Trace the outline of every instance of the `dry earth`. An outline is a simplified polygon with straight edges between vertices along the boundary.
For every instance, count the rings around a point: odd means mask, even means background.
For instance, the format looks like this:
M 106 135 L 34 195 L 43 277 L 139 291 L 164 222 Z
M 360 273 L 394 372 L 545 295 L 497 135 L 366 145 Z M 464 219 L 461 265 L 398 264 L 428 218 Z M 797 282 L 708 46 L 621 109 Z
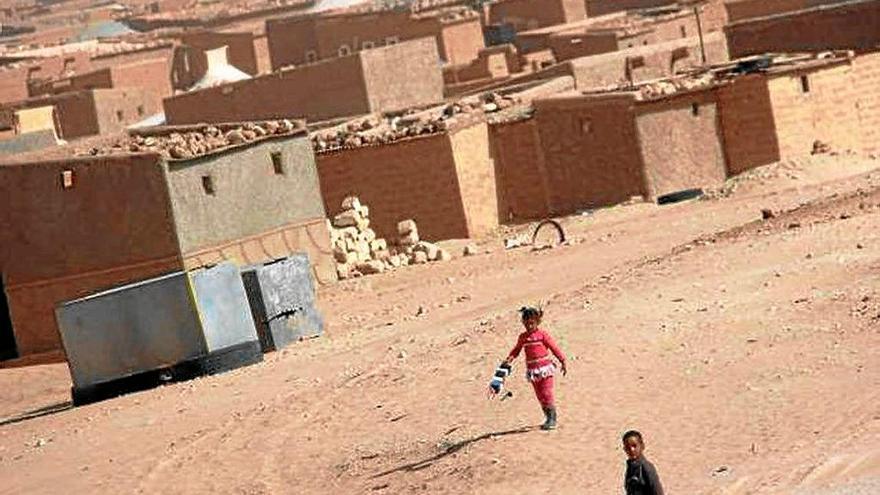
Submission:
M 645 432 L 649 451 L 670 494 L 724 493 L 877 494 L 880 485 L 880 173 L 870 173 L 880 162 L 849 156 L 815 158 L 761 169 L 711 199 L 663 207 L 639 204 L 563 219 L 574 244 L 547 251 L 502 250 L 500 237 L 482 241 L 487 254 L 345 282 L 322 291 L 321 304 L 329 323 L 327 335 L 270 355 L 258 366 L 74 409 L 66 405 L 69 380 L 64 365 L 0 370 L 0 443 L 0 494 L 85 493 L 355 494 L 359 493 L 598 494 L 621 493 L 620 433 L 633 426 Z M 550 434 L 533 429 L 542 417 L 519 368 L 511 384 L 516 396 L 505 402 L 485 400 L 486 381 L 519 332 L 515 308 L 536 300 L 545 303 L 548 328 L 571 357 L 571 371 L 557 386 L 562 427 Z M 761 207 L 779 212 L 775 218 L 761 221 Z

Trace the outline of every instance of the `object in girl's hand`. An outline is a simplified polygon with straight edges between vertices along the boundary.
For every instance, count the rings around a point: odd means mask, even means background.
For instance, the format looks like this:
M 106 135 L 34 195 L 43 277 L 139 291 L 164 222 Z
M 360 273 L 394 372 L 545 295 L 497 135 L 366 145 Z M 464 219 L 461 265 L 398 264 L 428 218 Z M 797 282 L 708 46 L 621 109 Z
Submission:
M 489 385 L 491 395 L 497 395 L 503 390 L 505 378 L 511 374 L 511 365 L 503 362 L 495 371 L 495 373 Z

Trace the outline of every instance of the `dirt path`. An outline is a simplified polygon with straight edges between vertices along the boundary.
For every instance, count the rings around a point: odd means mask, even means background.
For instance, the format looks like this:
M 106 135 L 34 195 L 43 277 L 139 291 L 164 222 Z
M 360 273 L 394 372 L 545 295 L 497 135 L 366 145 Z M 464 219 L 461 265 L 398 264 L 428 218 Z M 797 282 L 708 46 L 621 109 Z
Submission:
M 880 372 L 877 365 L 880 346 L 880 197 L 878 176 L 843 177 L 870 168 L 874 163 L 835 160 L 775 168 L 744 182 L 731 197 L 664 207 L 635 205 L 564 220 L 574 245 L 548 251 L 500 250 L 498 239 L 484 242 L 492 253 L 338 284 L 320 295 L 330 325 L 327 336 L 271 355 L 260 366 L 39 417 L 42 408 L 63 409 L 69 382 L 63 365 L 0 371 L 0 416 L 19 420 L 0 425 L 0 493 L 129 493 L 590 493 L 619 493 L 622 460 L 618 436 L 633 426 L 646 433 L 649 451 L 670 493 L 860 493 L 871 493 L 880 477 Z M 518 333 L 515 307 L 540 300 L 547 306 L 547 325 L 572 358 L 572 372 L 558 387 L 562 428 L 549 434 L 531 429 L 542 418 L 518 367 L 512 401 L 485 402 L 486 379 Z M 760 223 L 761 208 L 794 211 Z

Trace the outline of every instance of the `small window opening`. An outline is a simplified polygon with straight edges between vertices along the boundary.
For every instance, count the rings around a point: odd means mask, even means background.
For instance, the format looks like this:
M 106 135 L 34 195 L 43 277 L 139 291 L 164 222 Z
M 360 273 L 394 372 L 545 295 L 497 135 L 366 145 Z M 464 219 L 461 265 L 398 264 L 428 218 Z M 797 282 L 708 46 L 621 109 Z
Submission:
M 278 175 L 284 175 L 285 173 L 283 159 L 281 152 L 276 151 L 271 153 L 271 158 L 273 166 L 274 173 Z
M 310 50 L 306 52 L 305 56 L 308 63 L 313 63 L 317 61 L 318 57 L 316 51 L 312 50 Z
M 580 120 L 580 128 L 582 135 L 587 135 L 592 133 L 592 123 L 591 119 L 584 118 Z
M 124 120 L 124 115 L 123 111 L 119 110 L 118 109 L 116 113 L 117 119 L 120 123 L 121 122 Z
M 212 176 L 206 175 L 201 177 L 204 192 L 209 195 L 215 195 L 215 188 Z
M 341 57 L 347 56 L 351 54 L 351 48 L 347 45 L 341 45 L 338 50 L 338 55 Z
M 145 112 L 144 107 L 141 105 L 140 104 L 137 108 L 137 112 L 138 116 L 144 116 Z
M 809 79 L 807 75 L 801 75 L 800 78 L 801 89 L 803 93 L 809 93 L 810 91 L 810 86 Z
M 648 44 L 648 40 L 646 39 L 642 41 L 643 46 L 647 46 Z
M 374 42 L 372 41 L 364 41 L 362 44 L 362 49 L 365 50 L 373 49 L 375 46 Z
M 687 37 L 687 31 L 685 26 L 683 25 L 681 26 L 680 27 L 680 31 L 681 35 L 683 38 Z
M 692 103 L 691 107 L 692 115 L 694 116 L 698 116 L 699 114 L 699 104 L 697 103 Z
M 63 170 L 61 174 L 61 181 L 63 189 L 71 189 L 74 184 L 74 174 L 73 170 Z
M 394 45 L 398 43 L 399 43 L 399 38 L 395 36 L 390 36 L 392 37 L 387 37 L 385 40 L 386 45 Z

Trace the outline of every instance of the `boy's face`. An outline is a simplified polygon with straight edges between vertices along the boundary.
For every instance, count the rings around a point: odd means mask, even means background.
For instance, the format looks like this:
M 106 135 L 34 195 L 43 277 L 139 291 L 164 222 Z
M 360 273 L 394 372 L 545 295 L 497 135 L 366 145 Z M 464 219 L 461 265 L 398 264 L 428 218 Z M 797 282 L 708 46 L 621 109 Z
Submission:
M 644 448 L 644 444 L 638 437 L 634 436 L 629 436 L 623 443 L 623 449 L 629 458 L 634 460 L 639 458 L 642 454 Z
M 530 316 L 532 317 L 523 318 L 522 322 L 525 329 L 531 332 L 538 328 L 540 322 L 540 318 L 535 316 Z

